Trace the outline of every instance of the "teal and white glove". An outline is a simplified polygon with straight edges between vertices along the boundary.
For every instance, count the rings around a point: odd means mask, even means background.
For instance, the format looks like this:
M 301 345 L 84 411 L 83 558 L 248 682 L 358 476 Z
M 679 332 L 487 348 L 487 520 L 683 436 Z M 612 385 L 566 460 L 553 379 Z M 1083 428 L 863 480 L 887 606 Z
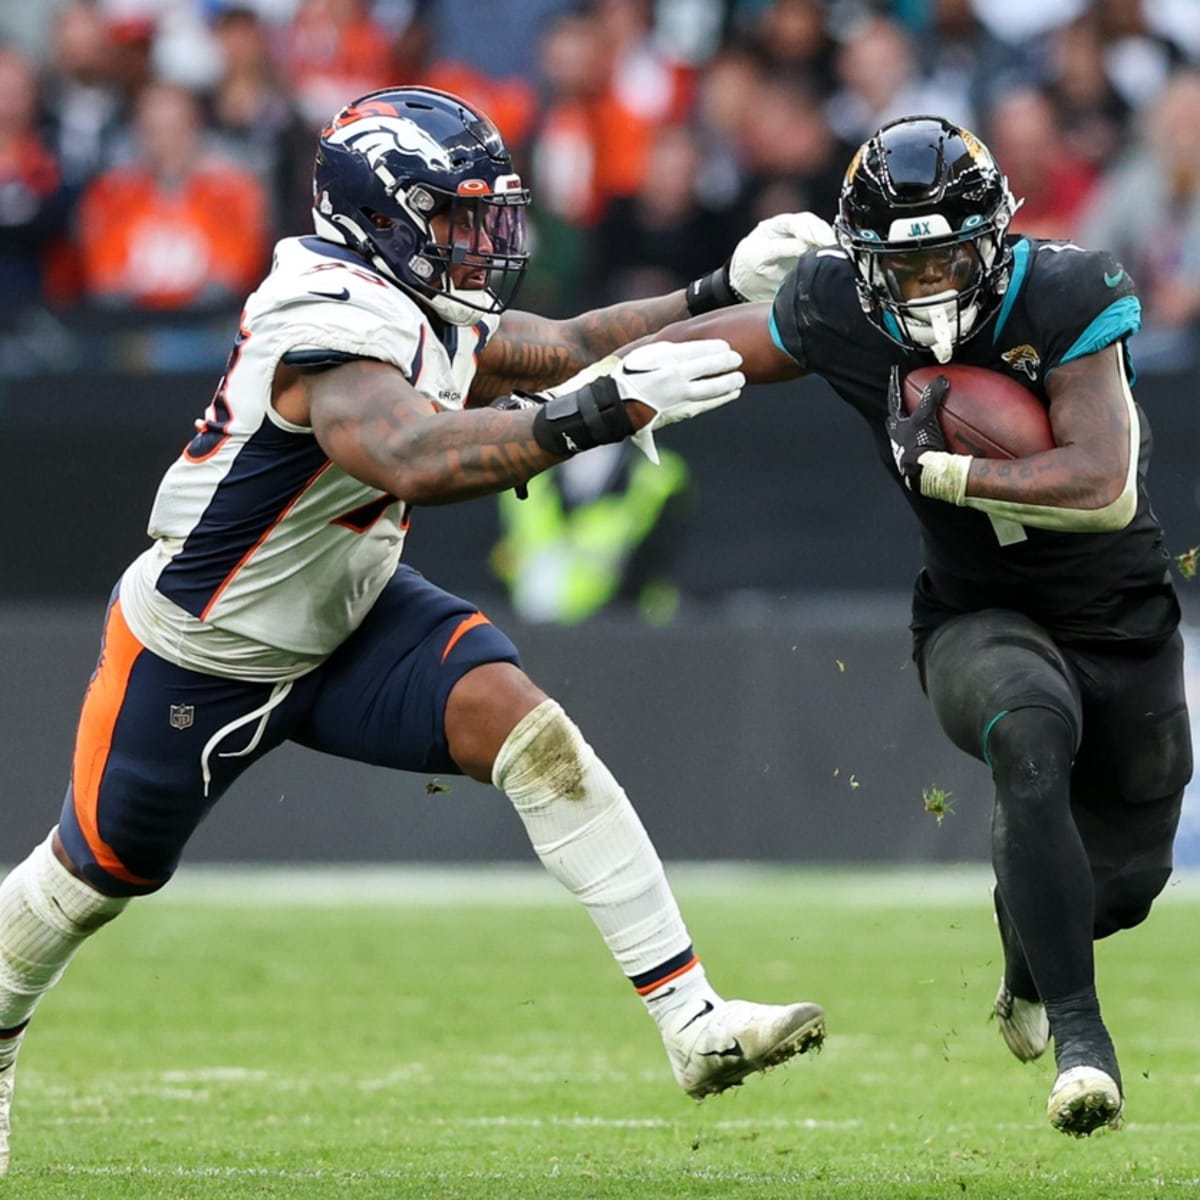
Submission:
M 778 214 L 762 221 L 737 244 L 729 261 L 712 273 L 692 282 L 687 289 L 687 307 L 692 316 L 737 303 L 772 300 L 786 276 L 802 254 L 816 248 L 835 244 L 835 235 L 831 226 L 813 212 Z

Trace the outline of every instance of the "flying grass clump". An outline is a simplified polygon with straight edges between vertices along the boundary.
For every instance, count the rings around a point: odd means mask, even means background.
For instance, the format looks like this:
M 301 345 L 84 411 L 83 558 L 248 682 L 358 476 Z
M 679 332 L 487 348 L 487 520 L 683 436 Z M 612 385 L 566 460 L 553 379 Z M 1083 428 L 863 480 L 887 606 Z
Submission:
M 953 814 L 954 810 L 951 800 L 952 793 L 934 785 L 930 787 L 923 789 L 924 810 L 935 816 L 938 825 L 940 826 L 947 815 Z

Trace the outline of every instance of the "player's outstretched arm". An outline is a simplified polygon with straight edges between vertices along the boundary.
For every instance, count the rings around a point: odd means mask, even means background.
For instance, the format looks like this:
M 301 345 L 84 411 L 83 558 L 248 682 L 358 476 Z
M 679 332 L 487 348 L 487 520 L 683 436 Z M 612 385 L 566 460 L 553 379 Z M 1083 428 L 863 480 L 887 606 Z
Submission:
M 529 479 L 561 459 L 539 446 L 533 435 L 533 410 L 484 408 L 473 412 L 440 411 L 393 366 L 378 361 L 356 360 L 331 370 L 302 376 L 294 386 L 302 387 L 311 426 L 320 445 L 331 460 L 356 479 L 416 505 L 449 503 L 499 491 Z M 290 410 L 277 401 L 276 407 L 291 420 Z
M 666 325 L 689 317 L 684 288 L 664 296 L 617 304 L 588 312 L 567 320 L 554 320 L 519 310 L 506 311 L 501 324 L 480 355 L 477 374 L 470 391 L 470 406 L 475 407 L 517 390 L 538 390 L 559 384 L 624 345 L 657 332 Z
M 307 373 L 288 368 L 277 379 L 274 407 L 287 421 L 311 426 L 321 447 L 333 462 L 362 482 L 418 506 L 451 503 L 511 488 L 571 455 L 649 430 L 694 416 L 736 398 L 744 382 L 737 355 L 723 342 L 709 340 L 685 345 L 650 345 L 623 360 L 614 360 L 603 373 L 582 378 L 576 388 L 559 388 L 556 395 L 509 396 L 488 407 L 464 411 L 439 409 L 394 367 L 378 361 L 356 360 L 328 370 Z
M 771 303 L 747 303 L 730 308 L 725 308 L 669 325 L 651 339 L 646 337 L 621 351 L 625 353 L 650 341 L 683 343 L 701 339 L 719 339 L 728 343 L 742 357 L 741 370 L 748 384 L 778 382 L 795 379 L 808 373 L 803 365 L 777 345 L 770 333 Z
M 655 334 L 674 323 L 716 312 L 722 313 L 773 298 L 784 278 L 804 252 L 835 241 L 831 226 L 812 213 L 782 213 L 763 220 L 738 243 L 727 263 L 681 290 L 659 297 L 622 303 L 588 312 L 568 320 L 556 321 L 519 311 L 510 311 L 480 356 L 478 373 L 469 397 L 472 406 L 486 403 L 517 388 L 536 389 L 554 386 L 610 353 Z M 680 342 L 694 337 L 725 336 L 720 331 L 672 338 Z

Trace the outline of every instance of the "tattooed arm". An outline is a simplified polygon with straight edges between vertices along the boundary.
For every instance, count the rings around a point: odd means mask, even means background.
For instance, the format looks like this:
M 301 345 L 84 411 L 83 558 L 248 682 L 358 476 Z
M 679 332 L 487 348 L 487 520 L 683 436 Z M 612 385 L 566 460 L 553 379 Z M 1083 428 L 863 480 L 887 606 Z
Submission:
M 521 311 L 507 311 L 498 330 L 481 353 L 469 400 L 473 408 L 518 389 L 537 390 L 558 384 L 597 360 L 638 339 L 689 317 L 684 289 L 665 296 L 614 305 L 585 313 L 568 320 L 552 320 Z
M 1073 532 L 1102 532 L 1124 528 L 1136 514 L 1140 431 L 1137 411 L 1125 376 L 1123 348 L 1118 344 L 1060 365 L 1048 375 L 1049 411 L 1056 448 L 1014 460 L 987 459 L 937 451 L 922 455 L 921 489 L 924 494 L 1031 526 Z
M 356 360 L 329 370 L 309 374 L 281 364 L 276 376 L 273 403 L 280 415 L 297 425 L 310 425 L 327 456 L 355 479 L 416 505 L 446 504 L 500 491 L 526 480 L 563 459 L 542 449 L 532 436 L 534 411 L 485 409 L 469 412 L 439 411 L 394 367 L 378 361 Z
M 728 262 L 682 289 L 662 296 L 617 304 L 562 321 L 552 321 L 527 312 L 507 311 L 498 330 L 479 358 L 479 369 L 468 400 L 473 407 L 517 389 L 536 390 L 552 387 L 615 351 L 689 317 L 757 301 L 770 301 L 802 253 L 834 242 L 833 229 L 812 213 L 784 213 L 765 219 L 737 243 Z
M 417 506 L 451 503 L 500 491 L 522 483 L 571 454 L 627 438 L 646 426 L 652 429 L 688 419 L 735 399 L 744 382 L 739 357 L 722 341 L 702 340 L 683 345 L 651 346 L 635 352 L 612 372 L 545 402 L 511 396 L 494 406 L 465 411 L 443 410 L 415 389 L 400 370 L 381 361 L 357 359 L 329 369 L 305 371 L 282 363 L 276 372 L 272 398 L 274 408 L 287 422 L 310 427 L 328 458 L 353 478 Z M 653 437 L 641 447 L 653 458 Z
M 1139 439 L 1138 417 L 1125 378 L 1121 347 L 1111 346 L 1099 352 L 1086 355 L 1055 368 L 1048 377 L 1049 411 L 1057 448 L 1010 463 L 1000 460 L 976 459 L 971 468 L 967 490 L 970 497 L 1008 501 L 1070 509 L 1101 510 L 1117 503 L 1125 492 L 1135 487 Z

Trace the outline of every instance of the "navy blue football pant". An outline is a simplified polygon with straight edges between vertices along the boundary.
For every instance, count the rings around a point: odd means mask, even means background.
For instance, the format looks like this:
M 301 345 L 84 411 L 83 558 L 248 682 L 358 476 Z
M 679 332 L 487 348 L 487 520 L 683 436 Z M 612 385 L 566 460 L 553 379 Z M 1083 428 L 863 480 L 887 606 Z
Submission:
M 174 873 L 189 837 L 214 804 L 246 768 L 285 741 L 365 763 L 418 772 L 461 774 L 450 756 L 444 726 L 445 704 L 456 681 L 478 665 L 499 661 L 520 663 L 515 645 L 470 603 L 439 589 L 402 564 L 358 630 L 319 667 L 289 684 L 249 683 L 191 671 L 173 665 L 147 650 L 128 629 L 117 598 L 109 607 L 99 661 L 83 701 L 70 780 L 58 828 L 67 853 L 88 882 L 107 895 L 140 895 L 159 889 Z

